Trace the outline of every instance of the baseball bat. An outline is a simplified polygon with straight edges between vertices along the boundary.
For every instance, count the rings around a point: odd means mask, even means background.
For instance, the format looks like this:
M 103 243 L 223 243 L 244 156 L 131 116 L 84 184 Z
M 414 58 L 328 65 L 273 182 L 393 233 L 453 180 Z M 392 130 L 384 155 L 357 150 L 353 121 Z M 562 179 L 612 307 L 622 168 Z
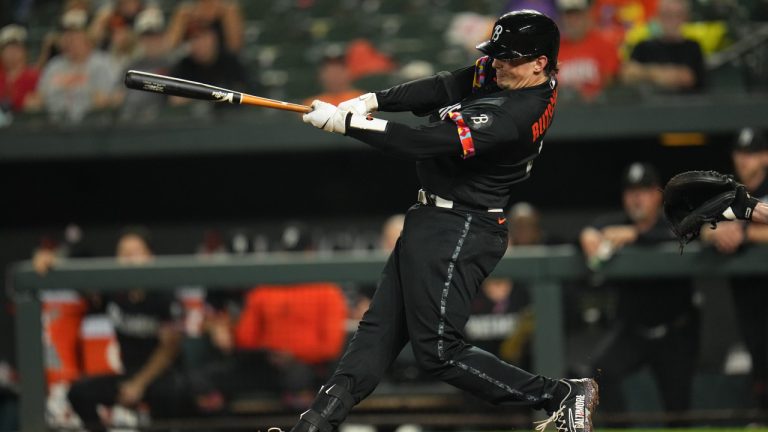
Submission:
M 296 104 L 255 96 L 240 92 L 193 81 L 134 70 L 129 70 L 125 76 L 125 84 L 127 88 L 188 98 L 224 103 L 249 105 L 306 113 L 310 112 L 312 108 L 304 105 Z

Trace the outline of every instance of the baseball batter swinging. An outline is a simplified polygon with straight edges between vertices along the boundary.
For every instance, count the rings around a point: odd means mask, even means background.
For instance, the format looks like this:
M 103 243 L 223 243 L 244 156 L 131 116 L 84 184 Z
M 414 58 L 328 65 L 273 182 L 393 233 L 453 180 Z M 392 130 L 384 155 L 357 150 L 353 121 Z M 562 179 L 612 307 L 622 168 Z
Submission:
M 505 14 L 496 22 L 490 39 L 476 47 L 486 55 L 472 66 L 403 84 L 341 103 L 338 107 L 319 101 L 312 102 L 313 111 L 303 116 L 303 121 L 324 130 L 350 136 L 390 154 L 415 160 L 421 185 L 417 203 L 408 211 L 402 234 L 383 271 L 377 291 L 335 373 L 292 429 L 296 432 L 334 432 L 353 407 L 372 392 L 409 339 L 419 365 L 431 375 L 494 404 L 519 404 L 546 411 L 551 416 L 536 428 L 541 431 L 551 422 L 561 431 L 584 432 L 592 431 L 591 415 L 598 401 L 598 385 L 591 379 L 556 380 L 524 371 L 464 342 L 462 332 L 470 313 L 470 303 L 484 280 L 504 255 L 507 244 L 507 227 L 503 211 L 511 199 L 511 186 L 528 178 L 553 117 L 557 96 L 556 70 L 560 31 L 551 19 L 536 11 L 524 10 Z M 373 111 L 411 111 L 417 115 L 431 115 L 431 122 L 418 128 L 366 116 Z

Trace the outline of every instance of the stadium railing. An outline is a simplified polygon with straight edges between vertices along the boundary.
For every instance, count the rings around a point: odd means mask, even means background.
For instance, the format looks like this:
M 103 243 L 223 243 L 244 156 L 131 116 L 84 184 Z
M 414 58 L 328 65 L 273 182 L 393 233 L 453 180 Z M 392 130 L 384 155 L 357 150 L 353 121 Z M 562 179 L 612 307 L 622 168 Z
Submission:
M 30 262 L 16 263 L 9 268 L 8 279 L 16 308 L 16 331 L 19 373 L 23 382 L 21 389 L 21 432 L 45 431 L 45 386 L 44 382 L 40 290 L 81 289 L 107 291 L 139 286 L 149 290 L 172 290 L 179 286 L 191 284 L 209 286 L 250 286 L 254 283 L 286 283 L 323 280 L 345 282 L 371 283 L 376 282 L 387 257 L 377 254 L 337 253 L 311 257 L 288 254 L 278 254 L 262 257 L 239 257 L 208 259 L 192 256 L 159 257 L 149 264 L 140 266 L 124 266 L 109 258 L 79 259 L 66 260 L 44 277 L 37 275 Z M 501 260 L 494 275 L 530 283 L 534 313 L 537 318 L 533 352 L 535 372 L 551 376 L 560 376 L 564 371 L 565 352 L 562 303 L 562 282 L 583 278 L 590 273 L 580 252 L 572 245 L 516 248 Z M 628 247 L 604 264 L 598 272 L 606 278 L 640 279 L 679 276 L 706 278 L 746 275 L 768 274 L 768 247 L 752 246 L 732 256 L 723 256 L 710 249 L 689 245 L 681 255 L 677 243 L 653 247 Z

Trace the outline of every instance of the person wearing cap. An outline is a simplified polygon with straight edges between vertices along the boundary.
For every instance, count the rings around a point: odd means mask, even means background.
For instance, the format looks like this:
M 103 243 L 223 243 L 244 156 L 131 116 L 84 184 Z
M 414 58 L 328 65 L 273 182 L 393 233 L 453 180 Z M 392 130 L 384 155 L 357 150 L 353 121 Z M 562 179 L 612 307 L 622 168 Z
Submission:
M 219 40 L 219 34 L 216 28 L 206 25 L 190 29 L 189 53 L 171 68 L 171 75 L 180 78 L 245 92 L 253 92 L 252 87 L 253 83 L 245 67 L 237 56 L 228 51 L 221 48 Z M 169 100 L 171 105 L 183 105 L 191 103 L 190 99 L 172 96 Z M 235 106 L 228 104 L 216 104 L 217 109 L 229 109 Z
M 618 74 L 620 64 L 619 59 L 619 47 L 594 26 L 589 7 L 589 0 L 558 0 L 557 4 L 561 14 L 562 37 L 560 51 L 560 71 L 558 75 L 562 88 L 575 91 L 583 101 L 592 101 L 598 98 L 604 88 L 612 83 Z
M 115 106 L 114 88 L 119 71 L 108 55 L 94 49 L 87 31 L 88 16 L 84 10 L 74 9 L 67 12 L 62 16 L 60 45 L 62 52 L 50 60 L 43 69 L 37 91 L 40 100 L 53 122 L 78 123 L 90 112 Z
M 239 53 L 244 45 L 244 20 L 238 2 L 231 0 L 191 0 L 189 1 L 179 2 L 170 20 L 167 35 L 167 42 L 170 47 L 175 48 L 185 40 L 189 40 L 195 33 L 196 28 L 205 27 L 213 29 L 216 33 L 220 50 L 235 54 Z
M 318 80 L 322 88 L 322 93 L 306 99 L 303 103 L 310 106 L 313 100 L 321 100 L 336 105 L 347 100 L 360 96 L 363 92 L 353 87 L 351 78 L 346 64 L 346 60 L 343 54 L 334 55 L 332 54 L 324 57 L 318 70 Z
M 133 35 L 133 30 L 139 15 L 147 6 L 143 0 L 115 0 L 117 1 L 107 3 L 100 8 L 89 27 L 89 32 L 96 46 L 108 50 L 115 44 L 120 45 L 125 44 L 127 39 L 131 39 Z
M 623 82 L 630 85 L 649 85 L 653 88 L 668 92 L 689 93 L 704 90 L 705 70 L 704 59 L 700 45 L 695 41 L 682 36 L 682 26 L 688 20 L 690 5 L 688 0 L 659 0 L 657 19 L 660 31 L 657 37 L 641 42 L 634 47 L 628 61 L 622 66 L 621 77 Z
M 0 29 L 0 110 L 9 109 L 16 113 L 24 110 L 28 102 L 29 95 L 33 94 L 39 80 L 39 71 L 28 64 L 26 46 L 27 32 L 25 28 L 15 24 L 11 24 Z
M 608 280 L 605 285 L 616 290 L 617 300 L 615 315 L 618 319 L 610 335 L 598 345 L 591 364 L 601 386 L 601 410 L 621 413 L 625 408 L 621 384 L 625 377 L 646 366 L 650 368 L 657 385 L 665 411 L 679 413 L 689 409 L 692 395 L 692 386 L 699 348 L 699 327 L 698 312 L 693 300 L 694 293 L 691 279 L 669 278 L 656 278 L 639 280 Z M 661 180 L 655 168 L 648 163 L 633 163 L 625 171 L 623 178 L 623 212 L 601 216 L 582 230 L 580 237 L 581 246 L 589 266 L 595 268 L 626 246 L 651 246 L 676 240 L 662 214 Z
M 165 44 L 165 21 L 162 11 L 157 8 L 146 8 L 139 13 L 134 22 L 134 32 L 138 36 L 139 52 L 138 56 L 123 72 L 130 70 L 137 70 L 169 76 L 173 63 L 168 54 L 169 50 Z M 133 91 L 127 91 L 123 83 L 119 81 L 116 89 L 122 100 L 118 116 L 119 121 L 134 123 L 150 122 L 156 119 L 161 109 L 166 105 L 167 99 L 165 95 L 147 92 Z
M 312 102 L 312 111 L 302 117 L 304 122 L 324 131 L 349 136 L 390 155 L 414 161 L 422 188 L 406 215 L 403 231 L 382 273 L 376 293 L 333 377 L 327 382 L 293 428 L 292 432 L 330 432 L 338 428 L 353 407 L 371 393 L 409 340 L 419 367 L 426 373 L 489 403 L 523 405 L 550 414 L 536 428 L 541 431 L 553 423 L 561 431 L 590 432 L 598 397 L 598 386 L 591 378 L 559 379 L 531 373 L 501 360 L 497 356 L 467 343 L 462 330 L 471 313 L 471 303 L 482 283 L 506 253 L 508 232 L 504 210 L 514 198 L 513 185 L 529 178 L 555 114 L 557 99 L 557 60 L 560 36 L 555 21 L 535 10 L 519 10 L 502 15 L 493 26 L 489 39 L 476 47 L 484 56 L 471 65 L 361 96 L 335 106 L 318 100 Z M 429 117 L 428 123 L 417 126 L 370 117 L 376 111 L 407 112 Z
M 752 395 L 760 408 L 768 408 L 768 316 L 765 311 L 768 306 L 768 278 L 761 276 L 740 276 L 731 278 L 730 283 L 735 306 L 743 339 L 752 359 Z M 768 143 L 762 130 L 746 127 L 741 130 L 733 143 L 732 156 L 737 181 L 745 185 L 749 194 L 763 202 L 768 204 Z M 752 221 L 761 223 L 747 223 L 743 221 L 720 222 L 714 230 L 704 226 L 701 232 L 702 240 L 714 246 L 720 253 L 731 255 L 750 244 L 768 244 L 768 227 L 765 220 L 759 218 L 757 209 Z

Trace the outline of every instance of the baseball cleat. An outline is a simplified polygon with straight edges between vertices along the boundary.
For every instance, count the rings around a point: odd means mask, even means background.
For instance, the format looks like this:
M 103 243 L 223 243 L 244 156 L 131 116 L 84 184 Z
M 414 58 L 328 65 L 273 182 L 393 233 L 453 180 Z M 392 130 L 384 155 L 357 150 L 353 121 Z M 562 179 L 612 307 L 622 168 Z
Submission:
M 598 384 L 594 379 L 588 378 L 580 379 L 564 379 L 559 381 L 568 387 L 568 393 L 561 401 L 557 410 L 553 412 L 549 418 L 542 421 L 536 422 L 536 431 L 543 432 L 551 422 L 553 423 L 558 431 L 567 432 L 590 432 L 593 430 L 592 417 L 593 412 L 599 401 L 599 395 Z

